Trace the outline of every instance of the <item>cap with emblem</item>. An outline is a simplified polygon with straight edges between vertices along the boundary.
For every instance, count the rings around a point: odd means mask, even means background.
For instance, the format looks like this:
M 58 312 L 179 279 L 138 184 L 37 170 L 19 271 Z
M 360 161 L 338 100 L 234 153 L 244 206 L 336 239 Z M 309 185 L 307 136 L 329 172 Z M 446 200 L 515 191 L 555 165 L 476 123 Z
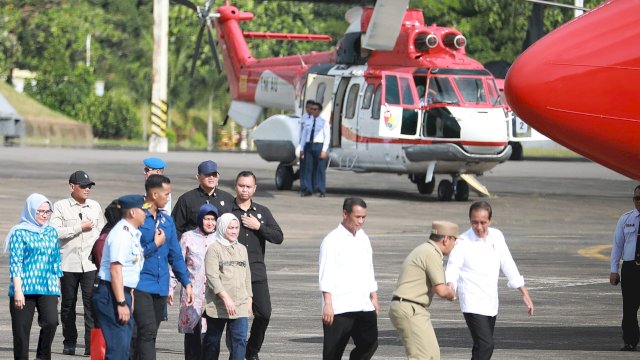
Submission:
M 218 173 L 217 166 L 217 165 L 214 161 L 208 160 L 200 163 L 198 167 L 198 174 L 207 174 Z
M 76 171 L 70 175 L 69 182 L 70 184 L 83 185 L 95 185 L 95 182 L 92 181 L 87 173 L 83 171 Z
M 166 163 L 161 159 L 156 157 L 148 157 L 150 158 L 146 158 L 142 161 L 146 168 L 153 169 L 163 169 L 166 167 Z
M 431 234 L 458 237 L 459 235 L 459 228 L 457 224 L 447 221 L 434 221 L 432 224 Z
M 145 204 L 144 197 L 145 196 L 133 194 L 131 195 L 124 195 L 117 199 L 116 207 L 123 210 L 135 208 L 139 208 L 143 209 Z

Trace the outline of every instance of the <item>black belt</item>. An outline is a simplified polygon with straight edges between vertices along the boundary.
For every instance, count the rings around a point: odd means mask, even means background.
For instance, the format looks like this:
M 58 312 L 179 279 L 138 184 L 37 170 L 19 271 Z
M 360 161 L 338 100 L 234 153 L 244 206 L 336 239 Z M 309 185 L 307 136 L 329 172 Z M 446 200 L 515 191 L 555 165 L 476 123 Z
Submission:
M 392 297 L 392 301 L 394 301 L 405 302 L 410 303 L 421 306 L 426 308 L 424 304 L 414 301 L 396 296 L 394 296 Z
M 101 279 L 100 281 L 99 279 L 99 283 L 109 287 L 111 290 L 111 282 L 107 281 Z M 133 290 L 134 289 L 129 287 L 125 286 L 124 287 L 125 292 L 127 292 L 131 293 Z
M 623 261 L 623 265 L 625 263 L 629 263 L 634 264 L 640 266 L 640 261 L 632 260 L 628 260 L 630 261 Z

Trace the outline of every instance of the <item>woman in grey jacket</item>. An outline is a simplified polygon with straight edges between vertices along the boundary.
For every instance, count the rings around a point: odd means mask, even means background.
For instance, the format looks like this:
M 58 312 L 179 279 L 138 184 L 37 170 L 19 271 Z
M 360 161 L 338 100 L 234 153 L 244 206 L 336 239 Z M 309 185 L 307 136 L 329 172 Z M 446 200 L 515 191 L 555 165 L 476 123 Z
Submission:
M 215 235 L 216 241 L 208 248 L 205 258 L 205 270 L 207 281 L 205 314 L 207 323 L 207 330 L 203 340 L 203 359 L 218 359 L 222 334 L 224 328 L 228 323 L 227 330 L 231 335 L 231 360 L 243 360 L 246 352 L 246 336 L 248 328 L 248 317 L 251 313 L 252 290 L 251 285 L 251 276 L 246 247 L 237 241 L 239 232 L 239 221 L 233 214 L 225 213 L 218 220 Z

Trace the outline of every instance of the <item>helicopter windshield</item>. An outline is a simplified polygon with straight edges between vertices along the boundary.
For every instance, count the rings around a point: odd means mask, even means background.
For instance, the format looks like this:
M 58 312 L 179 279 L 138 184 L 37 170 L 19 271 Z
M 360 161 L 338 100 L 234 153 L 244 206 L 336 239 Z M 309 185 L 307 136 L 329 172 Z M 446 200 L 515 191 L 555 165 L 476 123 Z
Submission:
M 427 105 L 434 103 L 441 103 L 458 104 L 459 100 L 457 95 L 449 78 L 447 77 L 430 77 L 428 85 L 428 90 L 426 96 L 427 101 L 426 102 Z
M 455 81 L 458 88 L 462 96 L 464 101 L 470 103 L 486 103 L 486 95 L 484 89 L 483 82 L 482 78 L 455 77 Z

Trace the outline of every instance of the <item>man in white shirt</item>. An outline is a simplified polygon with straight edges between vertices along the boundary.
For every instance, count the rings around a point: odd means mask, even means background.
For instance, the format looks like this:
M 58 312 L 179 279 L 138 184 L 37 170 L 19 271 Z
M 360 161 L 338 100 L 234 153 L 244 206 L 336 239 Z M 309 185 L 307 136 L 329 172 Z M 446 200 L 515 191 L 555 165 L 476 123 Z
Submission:
M 316 191 L 320 197 L 325 197 L 326 191 L 326 167 L 327 153 L 330 143 L 331 130 L 328 122 L 320 116 L 322 109 L 322 104 L 315 102 L 310 106 L 311 112 L 311 118 L 306 118 L 302 125 L 300 140 L 301 158 L 303 162 L 304 169 L 301 173 L 301 196 L 310 196 Z
M 94 325 L 94 319 L 92 314 L 91 299 L 97 268 L 90 259 L 91 251 L 95 242 L 98 238 L 104 223 L 103 213 L 99 203 L 89 198 L 92 188 L 95 184 L 84 171 L 76 171 L 68 178 L 71 197 L 55 202 L 50 223 L 58 231 L 63 274 L 61 281 L 61 308 L 60 313 L 63 330 L 63 355 L 74 355 L 78 336 L 76 325 L 76 307 L 78 287 L 81 288 L 83 304 L 85 331 L 84 337 L 85 347 L 85 356 L 90 354 L 90 333 Z
M 616 286 L 620 281 L 620 260 L 622 260 L 622 289 L 623 305 L 622 334 L 624 345 L 620 351 L 636 351 L 640 336 L 640 329 L 638 323 L 638 310 L 640 306 L 640 222 L 640 186 L 636 186 L 633 196 L 634 209 L 623 214 L 618 221 L 615 231 L 610 258 L 610 284 Z
M 460 239 L 450 254 L 445 274 L 447 283 L 452 283 L 456 291 L 464 317 L 473 339 L 472 360 L 483 360 L 491 358 L 494 347 L 493 335 L 498 309 L 498 291 L 497 287 L 500 270 L 507 278 L 509 287 L 518 289 L 521 293 L 529 314 L 533 316 L 534 308 L 523 278 L 520 274 L 508 248 L 502 232 L 497 229 L 489 227 L 491 223 L 492 211 L 490 204 L 484 201 L 472 203 L 469 212 L 471 228 L 461 235 Z
M 377 291 L 377 283 L 375 279 L 372 258 L 372 250 L 369 239 L 362 228 L 367 214 L 366 203 L 361 198 L 345 198 L 343 205 L 342 223 L 324 238 L 320 249 L 319 264 L 319 283 L 323 298 L 323 329 L 324 335 L 323 360 L 340 360 L 349 339 L 353 338 L 355 348 L 351 351 L 350 358 L 366 360 L 372 357 L 378 346 L 377 314 L 379 309 Z

